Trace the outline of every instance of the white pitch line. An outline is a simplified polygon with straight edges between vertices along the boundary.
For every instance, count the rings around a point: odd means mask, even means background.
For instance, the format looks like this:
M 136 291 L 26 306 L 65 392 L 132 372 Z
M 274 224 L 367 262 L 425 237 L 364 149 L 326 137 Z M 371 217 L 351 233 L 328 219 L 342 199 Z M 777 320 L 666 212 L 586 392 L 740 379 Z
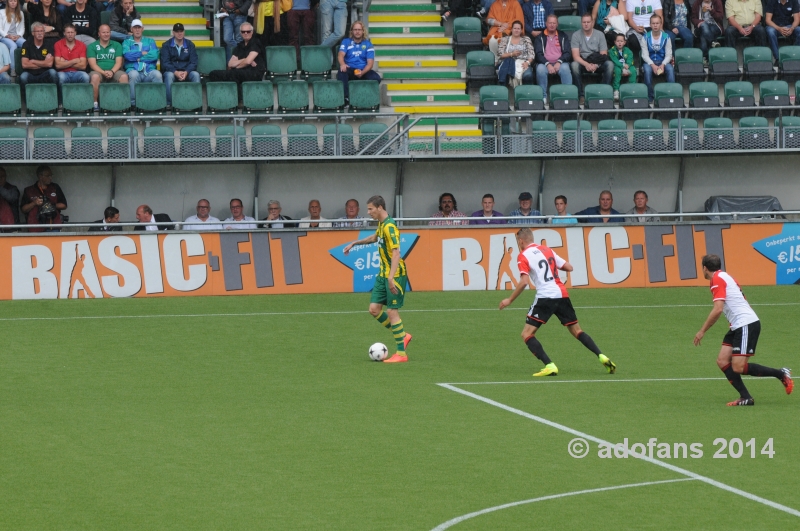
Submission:
M 366 310 L 355 310 L 351 311 L 324 311 L 302 312 L 263 312 L 229 313 L 183 314 L 117 315 L 43 317 L 26 317 L 0 318 L 0 322 L 39 321 L 93 320 L 114 319 L 189 318 L 226 317 L 291 316 L 332 315 L 349 315 L 366 313 Z M 579 306 L 574 308 L 581 310 L 598 309 L 606 310 L 621 309 L 683 308 L 688 307 L 707 307 L 711 305 L 647 305 L 639 306 L 635 305 L 627 306 Z M 471 312 L 490 312 L 497 311 L 497 308 L 443 308 L 441 309 L 403 309 L 403 313 Z M 800 306 L 800 302 L 796 303 L 773 303 L 751 304 L 751 306 Z M 529 310 L 523 306 L 522 308 L 509 308 L 506 310 Z
M 798 517 L 800 517 L 800 511 L 731 486 L 660 460 L 646 455 L 630 452 L 631 456 L 677 473 L 700 481 L 737 495 Z M 615 447 L 610 442 L 566 426 L 526 412 L 454 386 L 450 384 L 441 384 L 437 385 L 466 396 L 551 427 L 556 429 L 596 443 Z
M 571 383 L 605 383 L 628 382 L 663 382 L 688 381 L 727 380 L 723 377 L 698 377 L 694 378 L 653 378 L 631 379 L 604 379 L 582 380 L 567 380 L 545 379 L 530 381 L 506 381 L 484 382 L 449 382 L 448 385 L 504 385 L 527 384 L 548 384 Z M 796 376 L 791 379 L 800 379 L 800 376 Z
M 695 481 L 695 478 L 683 478 L 679 479 L 673 479 L 622 485 L 577 491 L 545 496 L 537 498 L 504 504 L 460 516 L 443 523 L 433 529 L 432 531 L 443 531 L 457 524 L 469 519 L 485 514 L 519 506 L 538 502 L 586 494 L 655 485 L 691 481 Z

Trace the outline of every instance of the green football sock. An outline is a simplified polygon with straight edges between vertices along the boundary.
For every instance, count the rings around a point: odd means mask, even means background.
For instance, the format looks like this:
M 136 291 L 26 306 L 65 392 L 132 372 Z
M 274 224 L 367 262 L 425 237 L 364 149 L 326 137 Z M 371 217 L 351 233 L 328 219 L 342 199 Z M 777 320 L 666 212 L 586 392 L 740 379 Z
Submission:
M 397 349 L 398 353 L 405 354 L 405 349 L 404 340 L 405 336 L 404 327 L 402 321 L 396 323 L 391 325 L 392 332 L 397 345 Z
M 388 315 L 384 310 L 380 315 L 376 316 L 375 319 L 383 326 L 389 330 L 391 326 Z

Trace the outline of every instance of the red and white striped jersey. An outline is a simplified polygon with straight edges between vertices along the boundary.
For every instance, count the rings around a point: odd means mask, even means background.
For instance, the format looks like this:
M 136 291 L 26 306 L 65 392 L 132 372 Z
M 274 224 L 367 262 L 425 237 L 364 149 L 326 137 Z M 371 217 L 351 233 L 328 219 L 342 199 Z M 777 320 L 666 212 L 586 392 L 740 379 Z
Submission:
M 758 321 L 758 317 L 747 302 L 737 282 L 727 273 L 723 271 L 716 271 L 712 276 L 710 288 L 714 301 L 722 300 L 724 303 L 723 311 L 730 324 L 730 329 L 737 329 L 745 325 Z
M 560 257 L 551 249 L 545 245 L 531 244 L 520 253 L 518 259 L 518 267 L 521 274 L 527 274 L 533 280 L 537 294 L 537 298 L 565 298 L 569 296 L 566 288 L 559 278 L 558 269 L 567 262 Z

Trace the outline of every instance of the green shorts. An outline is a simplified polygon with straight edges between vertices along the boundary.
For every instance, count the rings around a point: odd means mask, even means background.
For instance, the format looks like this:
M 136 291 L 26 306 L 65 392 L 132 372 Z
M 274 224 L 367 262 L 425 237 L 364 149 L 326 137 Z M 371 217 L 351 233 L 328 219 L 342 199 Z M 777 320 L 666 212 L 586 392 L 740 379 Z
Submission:
M 390 279 L 378 276 L 375 281 L 371 294 L 371 303 L 375 303 L 385 305 L 391 309 L 397 309 L 402 308 L 407 284 L 407 276 L 402 275 L 394 278 L 393 280 L 399 289 L 397 294 L 392 293 L 389 288 Z

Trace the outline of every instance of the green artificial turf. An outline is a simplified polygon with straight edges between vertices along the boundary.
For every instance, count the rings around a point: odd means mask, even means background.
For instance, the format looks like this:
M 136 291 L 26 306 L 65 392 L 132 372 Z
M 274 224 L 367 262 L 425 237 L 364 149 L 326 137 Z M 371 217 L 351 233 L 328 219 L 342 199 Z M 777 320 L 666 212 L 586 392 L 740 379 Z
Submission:
M 542 366 L 527 350 L 519 335 L 532 294 L 526 292 L 512 307 L 501 312 L 495 307 L 506 294 L 494 292 L 409 293 L 401 316 L 415 338 L 409 349 L 410 363 L 394 365 L 369 362 L 367 348 L 378 340 L 392 347 L 392 336 L 367 314 L 368 294 L 2 302 L 0 306 L 0 529 L 377 529 L 428 530 L 461 515 L 508 503 L 582 490 L 686 478 L 680 473 L 637 459 L 601 459 L 593 442 L 589 456 L 575 460 L 566 450 L 573 435 L 438 385 L 444 383 L 606 441 L 702 443 L 704 457 L 662 461 L 800 511 L 800 430 L 796 423 L 797 396 L 788 396 L 775 378 L 745 379 L 758 405 L 751 408 L 726 408 L 736 394 L 714 363 L 727 324 L 718 322 L 697 349 L 691 340 L 712 307 L 707 288 L 571 290 L 581 325 L 618 366 L 617 375 L 608 375 L 595 357 L 553 320 L 537 335 L 561 371 L 557 378 L 535 379 L 530 375 Z M 800 518 L 696 480 L 582 494 L 517 506 L 462 521 L 452 529 L 730 530 L 798 528 Z M 744 288 L 764 327 L 755 361 L 768 366 L 800 368 L 797 357 L 798 287 Z M 713 459 L 717 438 L 757 439 L 756 458 Z M 774 459 L 758 453 L 768 438 L 774 438 Z M 622 381 L 667 378 L 712 378 L 716 380 Z

